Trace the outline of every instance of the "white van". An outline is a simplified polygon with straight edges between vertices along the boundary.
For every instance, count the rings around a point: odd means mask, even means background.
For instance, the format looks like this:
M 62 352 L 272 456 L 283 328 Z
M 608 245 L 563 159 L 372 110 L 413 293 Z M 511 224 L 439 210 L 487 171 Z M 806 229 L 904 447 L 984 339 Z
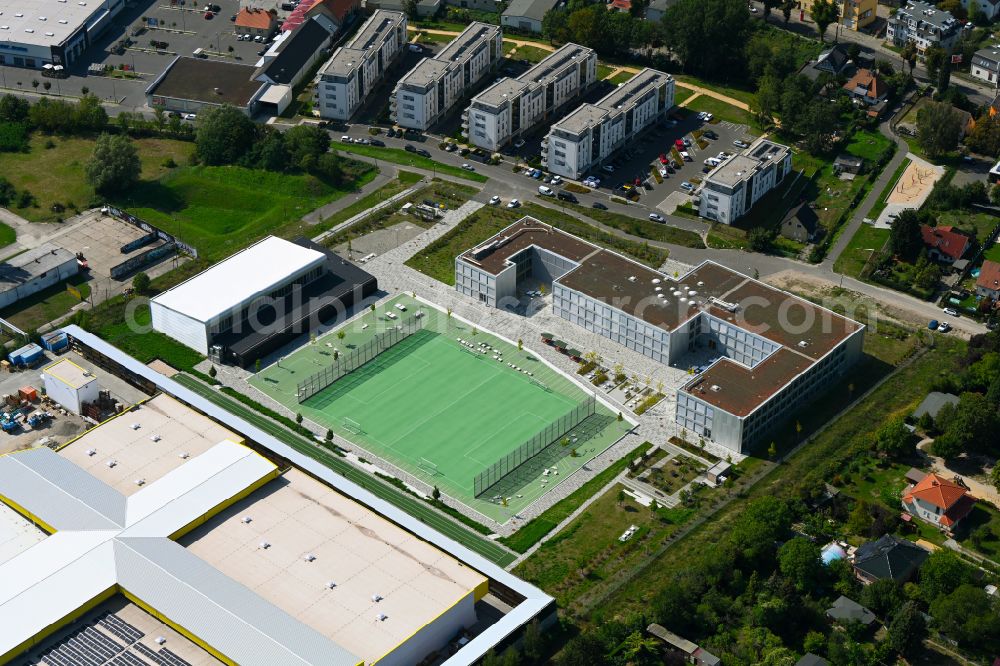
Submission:
M 538 191 L 541 195 L 546 196 L 553 196 L 554 192 L 551 188 L 544 185 L 538 186 Z

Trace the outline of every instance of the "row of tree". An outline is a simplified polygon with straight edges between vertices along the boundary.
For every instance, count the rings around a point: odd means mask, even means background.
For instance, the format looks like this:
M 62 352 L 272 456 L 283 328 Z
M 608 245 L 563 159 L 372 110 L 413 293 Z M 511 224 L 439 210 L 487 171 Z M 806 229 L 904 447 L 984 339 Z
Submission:
M 0 98 L 0 123 L 22 124 L 31 129 L 39 130 L 46 133 L 67 135 L 98 132 L 106 126 L 108 117 L 99 100 L 93 94 L 87 94 L 77 102 L 45 98 L 39 100 L 33 104 L 10 93 Z

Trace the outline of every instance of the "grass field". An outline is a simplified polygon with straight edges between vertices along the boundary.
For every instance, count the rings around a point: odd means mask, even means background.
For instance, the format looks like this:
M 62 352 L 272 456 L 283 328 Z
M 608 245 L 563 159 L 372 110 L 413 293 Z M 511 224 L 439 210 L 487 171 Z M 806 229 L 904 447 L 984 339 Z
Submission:
M 635 75 L 630 72 L 626 71 L 621 71 L 613 76 L 608 80 L 613 84 L 617 86 L 630 80 Z
M 862 224 L 858 229 L 834 264 L 834 270 L 839 273 L 855 277 L 859 277 L 866 263 L 873 254 L 878 252 L 883 246 L 891 233 L 888 229 L 877 229 L 868 224 Z
M 330 149 L 334 150 L 357 154 L 402 165 L 434 171 L 477 182 L 486 182 L 487 178 L 481 174 L 464 170 L 459 167 L 442 163 L 432 159 L 398 149 L 356 144 L 342 144 L 338 143 Z
M 755 126 L 754 120 L 749 112 L 725 102 L 705 95 L 702 95 L 695 99 L 686 107 L 695 111 L 705 111 L 714 114 L 716 119 L 728 121 L 739 124 L 743 124 L 753 129 Z
M 82 209 L 88 207 L 94 198 L 94 190 L 86 181 L 84 169 L 96 143 L 93 139 L 78 137 L 69 138 L 49 137 L 36 133 L 31 136 L 28 153 L 4 153 L 2 173 L 18 190 L 28 189 L 37 199 L 37 206 L 24 209 L 15 207 L 13 211 L 30 221 L 51 222 L 61 215 L 65 217 L 73 214 L 71 209 L 76 206 Z M 165 139 L 134 139 L 142 164 L 142 178 L 147 181 L 155 180 L 170 170 L 162 165 L 169 157 L 179 164 L 186 164 L 194 148 L 194 143 Z M 54 203 L 61 203 L 70 210 L 61 214 L 54 213 L 51 209 Z M 49 140 L 53 143 L 52 149 L 44 147 Z
M 33 331 L 45 324 L 68 313 L 72 307 L 79 304 L 81 300 L 67 290 L 67 285 L 71 285 L 77 288 L 85 300 L 90 295 L 90 287 L 84 275 L 77 275 L 70 279 L 59 283 L 18 301 L 12 305 L 0 311 L 0 316 L 27 332 Z
M 489 497 L 474 497 L 473 477 L 572 410 L 587 394 L 532 354 L 402 295 L 382 306 L 381 311 L 368 312 L 342 328 L 344 339 L 332 334 L 292 354 L 257 374 L 250 383 L 272 398 L 448 494 L 496 521 L 503 522 L 538 498 L 624 434 L 631 426 L 604 408 L 572 432 L 566 444 L 558 444 L 499 486 L 507 498 L 507 506 Z M 295 398 L 298 383 L 333 362 L 331 346 L 345 353 L 392 325 L 382 311 L 394 312 L 396 303 L 409 308 L 400 318 L 408 317 L 419 308 L 425 313 L 423 328 L 302 403 Z M 476 346 L 483 342 L 502 352 L 504 363 L 493 359 L 494 351 L 486 354 L 470 351 L 455 339 L 461 337 Z M 360 424 L 361 433 L 345 427 L 345 417 Z M 533 376 L 507 366 L 507 362 L 531 372 Z M 558 475 L 543 474 L 543 468 L 558 469 Z
M 273 421 L 191 377 L 181 374 L 174 377 L 176 381 L 208 400 L 267 432 L 283 443 L 312 458 L 346 478 L 400 509 L 441 533 L 500 566 L 506 566 L 514 560 L 514 555 L 505 548 L 474 533 L 415 497 L 410 496 L 361 470 L 334 454 L 284 428 Z

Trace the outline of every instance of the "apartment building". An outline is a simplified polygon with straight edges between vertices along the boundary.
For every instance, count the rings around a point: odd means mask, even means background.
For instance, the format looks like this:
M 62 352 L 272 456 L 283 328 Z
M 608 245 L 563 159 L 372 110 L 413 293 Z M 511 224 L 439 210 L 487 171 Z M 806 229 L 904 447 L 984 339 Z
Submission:
M 844 0 L 842 7 L 841 23 L 845 28 L 856 31 L 864 28 L 873 23 L 877 17 L 877 0 Z
M 502 56 L 502 32 L 498 26 L 474 21 L 465 30 L 434 57 L 425 58 L 399 80 L 390 99 L 390 115 L 397 125 L 418 130 L 426 130 L 463 99 L 473 86 L 494 69 Z
M 597 79 L 597 54 L 591 49 L 569 42 L 518 77 L 502 79 L 474 97 L 463 115 L 462 123 L 463 133 L 474 145 L 491 151 L 495 151 L 555 115 L 564 107 L 579 98 Z
M 913 0 L 898 10 L 888 21 L 886 38 L 898 46 L 902 46 L 909 42 L 913 42 L 921 56 L 930 47 L 938 47 L 950 53 L 965 28 L 964 24 L 957 19 L 949 12 L 939 9 L 935 5 L 919 0 Z
M 377 10 L 365 23 L 354 37 L 336 51 L 319 71 L 315 97 L 316 107 L 324 119 L 349 120 L 372 90 L 377 86 L 395 60 L 400 56 L 407 42 L 407 20 L 405 14 L 393 11 Z
M 677 393 L 676 423 L 695 436 L 710 439 L 740 454 L 760 445 L 765 435 L 824 387 L 848 370 L 860 357 L 865 326 L 710 261 L 676 279 L 623 256 L 587 242 L 527 216 L 490 239 L 456 257 L 456 290 L 488 306 L 503 308 L 517 302 L 519 290 L 528 281 L 551 284 L 553 310 L 556 315 L 661 363 L 697 371 Z
M 1000 0 L 962 0 L 961 4 L 967 11 L 971 19 L 972 14 L 972 8 L 977 5 L 985 16 L 987 20 L 992 21 L 1000 14 Z
M 781 184 L 792 168 L 792 154 L 789 147 L 761 138 L 739 153 L 724 161 L 707 174 L 701 187 L 699 205 L 699 216 L 730 225 L 749 211 L 765 194 Z
M 668 74 L 647 68 L 594 104 L 584 104 L 561 120 L 553 124 L 548 135 L 542 142 L 542 163 L 550 173 L 577 180 L 589 170 L 601 163 L 645 130 L 663 119 L 674 103 L 675 80 Z

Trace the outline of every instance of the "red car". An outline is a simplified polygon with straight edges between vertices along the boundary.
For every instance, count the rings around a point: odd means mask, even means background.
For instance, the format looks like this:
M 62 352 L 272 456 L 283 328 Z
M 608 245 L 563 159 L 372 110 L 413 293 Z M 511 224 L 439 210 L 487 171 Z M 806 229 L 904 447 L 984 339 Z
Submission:
M 678 139 L 676 140 L 675 141 L 675 147 L 680 151 L 682 151 L 686 148 L 682 139 Z
M 204 19 L 208 20 L 213 19 L 214 15 L 211 11 L 207 11 L 204 15 Z
M 668 160 L 666 156 L 664 156 L 666 155 L 661 153 L 659 156 L 659 160 L 661 164 L 665 165 L 668 164 Z

